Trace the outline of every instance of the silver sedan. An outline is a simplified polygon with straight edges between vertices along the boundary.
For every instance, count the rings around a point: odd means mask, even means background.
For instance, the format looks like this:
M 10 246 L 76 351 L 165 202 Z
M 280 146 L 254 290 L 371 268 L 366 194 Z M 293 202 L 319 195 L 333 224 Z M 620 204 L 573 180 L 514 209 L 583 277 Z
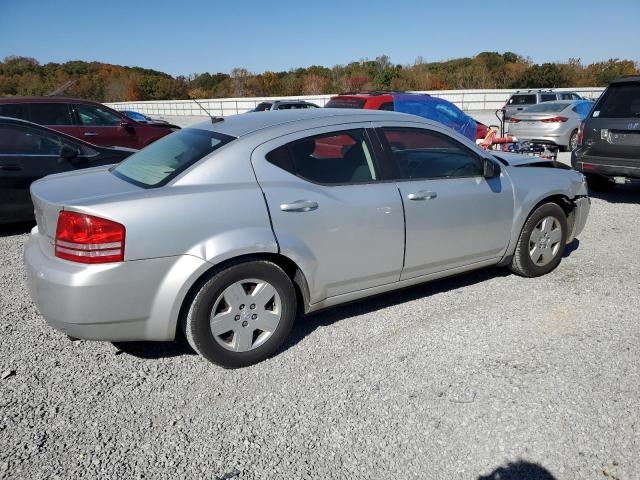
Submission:
M 508 122 L 508 134 L 514 136 L 519 140 L 535 141 L 553 144 L 570 151 L 576 148 L 577 144 L 579 126 L 587 116 L 594 102 L 583 100 L 575 100 L 573 101 L 554 101 L 541 103 L 527 108 L 510 118 Z
M 208 121 L 174 133 L 146 147 L 119 165 L 47 177 L 31 186 L 37 221 L 23 254 L 31 295 L 47 323 L 71 336 L 99 340 L 172 340 L 181 328 L 194 349 L 209 360 L 226 368 L 253 364 L 273 354 L 284 341 L 298 316 L 361 298 L 484 267 L 503 265 L 524 276 L 533 277 L 548 273 L 559 265 L 566 245 L 582 231 L 589 209 L 586 182 L 580 173 L 535 158 L 483 151 L 464 137 L 435 122 L 396 112 L 313 109 L 249 114 Z

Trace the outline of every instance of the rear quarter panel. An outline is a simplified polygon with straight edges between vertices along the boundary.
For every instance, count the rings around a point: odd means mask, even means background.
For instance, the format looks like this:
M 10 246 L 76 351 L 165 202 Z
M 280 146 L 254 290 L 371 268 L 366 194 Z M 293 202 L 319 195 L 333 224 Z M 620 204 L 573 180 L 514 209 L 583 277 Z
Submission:
M 206 157 L 169 184 L 161 188 L 138 189 L 134 192 L 113 198 L 97 199 L 77 202 L 70 208 L 113 219 L 125 225 L 126 231 L 125 261 L 185 254 L 196 256 L 212 263 L 217 263 L 239 255 L 262 252 L 277 252 L 277 246 L 272 230 L 266 205 L 250 164 L 250 153 L 245 150 L 240 139 L 237 147 L 232 147 L 233 143 Z

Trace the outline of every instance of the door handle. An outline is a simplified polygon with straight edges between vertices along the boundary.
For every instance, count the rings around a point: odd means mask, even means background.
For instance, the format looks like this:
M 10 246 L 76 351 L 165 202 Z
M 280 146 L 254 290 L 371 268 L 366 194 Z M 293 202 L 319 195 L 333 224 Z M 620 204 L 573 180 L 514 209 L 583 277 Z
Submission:
M 283 211 L 298 212 L 306 212 L 318 209 L 318 205 L 316 201 L 302 200 L 298 200 L 291 203 L 285 203 L 280 205 L 280 209 Z
M 413 193 L 408 194 L 407 198 L 410 200 L 428 200 L 433 199 L 437 197 L 437 193 L 436 192 L 423 190 L 424 191 L 420 191 Z
M 5 165 L 0 165 L 0 170 L 9 171 L 18 171 L 22 170 L 22 167 L 18 166 L 20 165 L 12 164 L 3 164 Z
M 88 137 L 92 136 L 96 136 L 99 135 L 95 132 L 86 132 L 85 131 L 84 136 Z

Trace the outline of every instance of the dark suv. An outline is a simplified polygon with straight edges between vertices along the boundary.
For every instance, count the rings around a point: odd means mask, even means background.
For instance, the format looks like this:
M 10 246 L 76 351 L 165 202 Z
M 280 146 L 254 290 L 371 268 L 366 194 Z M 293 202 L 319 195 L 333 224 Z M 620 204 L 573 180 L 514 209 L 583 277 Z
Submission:
M 572 166 L 585 174 L 591 187 L 595 189 L 609 189 L 616 183 L 626 183 L 633 179 L 640 179 L 640 76 L 625 77 L 612 81 L 592 109 L 580 128 L 578 136 L 578 145 L 572 154 Z
M 0 116 L 24 119 L 50 128 L 97 145 L 108 146 L 118 146 L 139 149 L 168 134 L 180 128 L 170 124 L 153 124 L 137 122 L 123 114 L 98 103 L 85 100 L 57 97 L 2 97 L 0 101 Z

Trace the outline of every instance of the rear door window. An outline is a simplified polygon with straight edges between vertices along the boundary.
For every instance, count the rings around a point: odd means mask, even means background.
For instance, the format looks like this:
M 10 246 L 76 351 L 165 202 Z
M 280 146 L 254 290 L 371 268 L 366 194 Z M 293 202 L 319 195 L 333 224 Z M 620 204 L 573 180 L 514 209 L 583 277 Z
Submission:
M 266 157 L 269 162 L 282 168 L 293 174 L 315 183 L 327 185 L 364 183 L 375 181 L 377 176 L 373 153 L 363 129 L 324 134 L 299 140 L 283 146 L 269 153 Z
M 526 94 L 524 95 L 513 95 L 509 100 L 508 105 L 529 105 L 536 104 L 536 94 Z
M 628 84 L 617 84 L 609 86 L 594 108 L 593 117 L 610 118 L 640 118 L 640 84 L 636 83 L 630 83 Z
M 556 94 L 541 94 L 541 102 L 554 101 L 557 99 Z
M 28 109 L 26 104 L 0 104 L 0 116 L 16 118 L 28 120 Z
M 71 111 L 68 104 L 62 103 L 33 103 L 29 105 L 30 115 L 30 120 L 35 123 L 50 126 L 71 125 L 74 123 L 72 119 Z
M 112 173 L 119 177 L 136 185 L 146 188 L 162 186 L 187 168 L 214 151 L 233 140 L 234 137 L 215 132 L 198 129 L 182 129 L 158 140 L 141 150 L 135 153 L 112 169 Z

